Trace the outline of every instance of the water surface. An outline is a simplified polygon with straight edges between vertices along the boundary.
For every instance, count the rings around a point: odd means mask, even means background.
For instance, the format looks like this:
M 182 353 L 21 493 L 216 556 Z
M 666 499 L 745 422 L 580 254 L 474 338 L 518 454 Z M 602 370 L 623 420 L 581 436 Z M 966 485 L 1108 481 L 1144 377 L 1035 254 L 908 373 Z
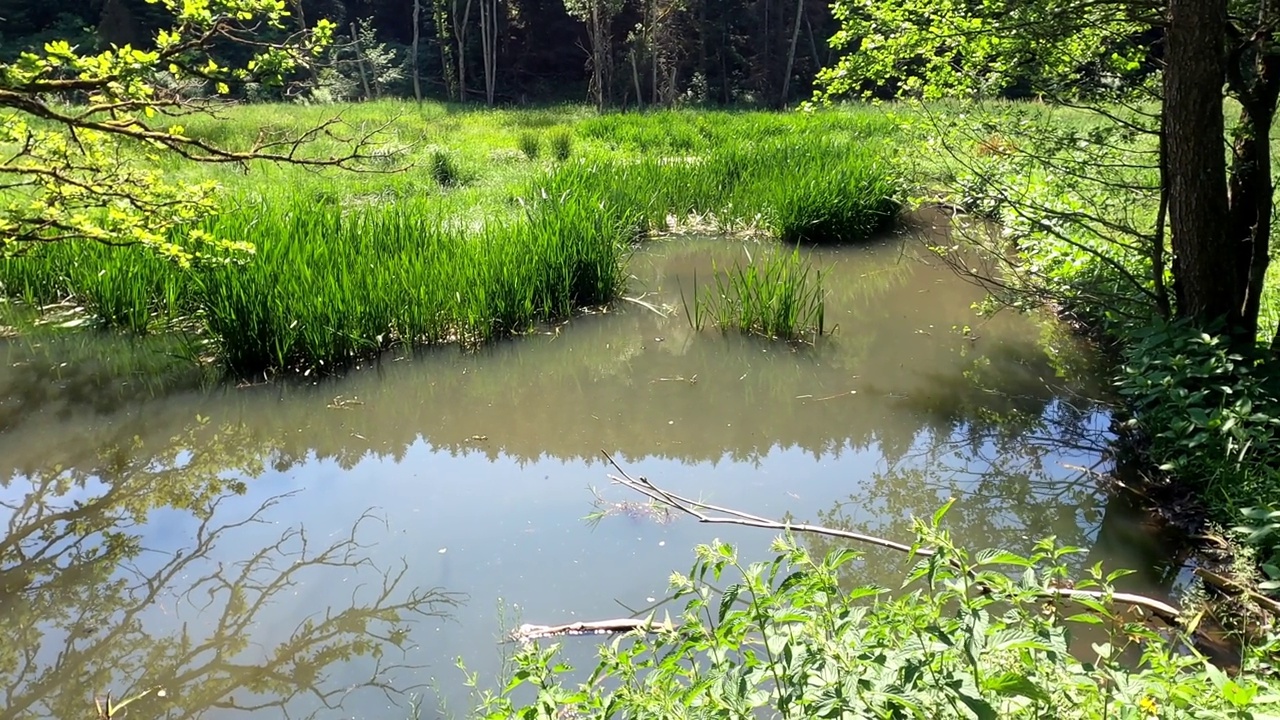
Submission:
M 635 255 L 631 295 L 659 311 L 632 302 L 478 352 L 443 349 L 389 356 L 335 379 L 236 386 L 204 382 L 150 346 L 77 334 L 5 345 L 0 377 L 0 520 L 8 524 L 0 549 L 0 718 L 66 718 L 85 714 L 92 694 L 162 688 L 133 709 L 143 717 L 406 717 L 412 695 L 425 695 L 425 716 L 437 713 L 437 695 L 459 716 L 467 701 L 455 656 L 486 677 L 498 668 L 500 631 L 518 622 L 554 623 L 622 616 L 663 601 L 670 572 L 688 569 L 692 545 L 719 537 L 740 544 L 744 557 L 765 556 L 769 534 L 655 517 L 624 503 L 638 499 L 609 484 L 602 452 L 669 489 L 760 514 L 793 517 L 909 540 L 911 516 L 927 516 L 950 497 L 957 500 L 947 524 L 964 545 L 1023 548 L 1046 534 L 1090 549 L 1089 560 L 1146 567 L 1159 553 L 1130 514 L 1098 492 L 1092 473 L 1103 469 L 1109 417 L 1091 355 L 1054 322 L 1008 314 L 980 320 L 971 306 L 982 294 L 920 249 L 927 227 L 870 247 L 813 253 L 828 289 L 827 324 L 838 330 L 807 348 L 689 328 L 682 302 L 716 270 L 768 246 L 709 239 L 654 241 Z M 902 558 L 870 551 L 858 567 L 867 582 L 899 583 Z M 584 521 L 598 498 L 612 510 L 596 524 Z M 585 658 L 594 639 L 570 639 Z

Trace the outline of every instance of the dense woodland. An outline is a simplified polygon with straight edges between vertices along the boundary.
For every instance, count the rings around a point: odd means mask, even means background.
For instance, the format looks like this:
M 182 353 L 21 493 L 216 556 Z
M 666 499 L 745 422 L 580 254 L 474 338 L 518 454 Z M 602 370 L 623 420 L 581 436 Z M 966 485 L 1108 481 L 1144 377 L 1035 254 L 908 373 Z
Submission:
M 413 97 L 415 59 L 422 97 L 508 104 L 557 101 L 588 101 L 626 107 L 691 103 L 781 105 L 810 97 L 814 75 L 831 60 L 828 40 L 838 28 L 827 1 L 814 0 L 454 0 L 289 0 L 294 21 L 307 24 L 324 17 L 336 23 L 342 34 L 323 67 L 298 81 L 289 92 L 322 100 L 343 101 L 369 95 Z M 84 51 L 113 44 L 145 47 L 169 19 L 162 8 L 143 0 L 93 0 L 71 3 L 0 0 L 0 62 L 54 39 L 69 39 Z M 598 82 L 592 59 L 600 56 Z M 230 56 L 244 49 L 225 48 Z

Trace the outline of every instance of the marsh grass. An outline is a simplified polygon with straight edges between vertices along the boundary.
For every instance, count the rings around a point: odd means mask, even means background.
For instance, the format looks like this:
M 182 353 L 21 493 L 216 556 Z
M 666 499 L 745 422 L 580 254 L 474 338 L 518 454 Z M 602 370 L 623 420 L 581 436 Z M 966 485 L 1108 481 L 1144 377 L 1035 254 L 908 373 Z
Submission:
M 522 131 L 518 138 L 518 145 L 520 150 L 525 157 L 530 160 L 535 160 L 539 157 L 541 149 L 541 140 L 538 134 L 532 131 Z
M 572 156 L 573 139 L 572 132 L 565 128 L 559 128 L 552 131 L 548 137 L 548 147 L 553 158 L 562 162 L 567 160 Z
M 378 128 L 380 148 L 372 170 L 405 163 L 408 171 L 351 174 L 263 164 L 242 175 L 231 168 L 194 166 L 162 157 L 158 167 L 180 179 L 217 181 L 225 188 L 228 210 L 200 227 L 215 236 L 251 242 L 255 254 L 182 271 L 137 249 L 72 243 L 35 248 L 27 257 L 0 260 L 2 291 L 35 307 L 69 300 L 91 313 L 99 324 L 141 334 L 176 327 L 200 329 L 223 365 L 239 375 L 269 370 L 331 368 L 401 343 L 474 342 L 516 333 L 617 297 L 632 240 L 688 218 L 714 218 L 719 228 L 754 227 L 791 242 L 859 242 L 894 222 L 896 183 L 884 159 L 889 122 L 873 112 L 782 114 L 686 111 L 595 116 L 575 106 L 518 112 L 383 101 L 344 109 L 351 128 Z M 763 265 L 738 269 L 714 314 L 717 323 L 771 336 L 790 337 L 821 327 L 820 296 L 788 296 L 774 284 L 811 286 L 812 278 L 771 257 Z M 308 128 L 334 112 L 323 108 L 250 106 L 229 110 L 222 121 L 192 117 L 186 126 L 191 136 L 249 143 L 261 129 L 278 132 Z M 309 152 L 328 155 L 341 148 L 326 137 Z M 560 161 L 552 165 L 515 161 L 544 153 Z
M 734 331 L 787 341 L 814 341 L 825 333 L 825 297 L 821 271 L 813 269 L 810 262 L 797 250 L 790 252 L 768 252 L 757 260 L 748 255 L 746 264 L 736 262 L 725 271 L 714 271 L 714 285 L 700 292 L 695 278 L 692 291 L 694 298 L 692 308 L 681 292 L 686 318 L 695 329 L 701 331 L 709 321 L 724 332 Z

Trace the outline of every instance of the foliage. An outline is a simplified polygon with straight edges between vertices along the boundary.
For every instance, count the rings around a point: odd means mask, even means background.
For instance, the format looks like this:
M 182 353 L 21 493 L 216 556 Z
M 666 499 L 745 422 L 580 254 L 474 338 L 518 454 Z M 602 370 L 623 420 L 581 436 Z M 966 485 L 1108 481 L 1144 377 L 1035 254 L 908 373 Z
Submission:
M 837 63 L 819 72 L 820 97 L 883 92 L 935 100 L 945 97 L 996 97 L 1007 93 L 1073 95 L 1122 86 L 1130 91 L 1148 53 L 1141 40 L 1146 10 L 1124 0 L 1112 2 L 1015 2 L 996 0 L 980 3 L 867 0 L 837 0 L 831 9 L 842 27 L 831 40 L 832 47 L 845 51 Z
M 731 546 L 718 541 L 699 547 L 692 572 L 671 578 L 676 597 L 687 601 L 676 622 L 654 621 L 648 634 L 631 633 L 599 648 L 599 662 L 584 681 L 561 658 L 559 648 L 525 647 L 516 654 L 511 682 L 500 693 L 482 693 L 480 715 L 487 718 L 622 717 L 704 718 L 725 717 L 1044 718 L 1257 717 L 1280 706 L 1275 677 L 1248 671 L 1231 678 L 1194 652 L 1184 653 L 1171 641 L 1108 601 L 1085 599 L 1076 607 L 1043 603 L 1046 589 L 1067 579 L 1067 558 L 1078 550 L 1042 540 L 1030 558 L 993 550 L 972 555 L 954 545 L 938 524 L 939 513 L 929 525 L 917 521 L 917 547 L 930 546 L 938 554 L 921 558 L 898 593 L 876 586 L 852 586 L 843 570 L 859 555 L 845 548 L 818 559 L 786 537 L 776 540 L 774 560 L 744 566 Z M 1096 565 L 1075 586 L 1106 592 L 1121 572 L 1106 574 Z M 1266 653 L 1280 649 L 1280 638 L 1248 651 L 1249 664 L 1264 669 Z
M 259 159 L 335 165 L 353 158 L 307 159 L 299 152 L 308 137 L 262 137 L 248 152 L 233 152 L 185 134 L 181 119 L 205 107 L 198 101 L 159 91 L 154 78 L 162 70 L 178 81 L 197 77 L 221 94 L 231 93 L 231 84 L 279 84 L 312 59 L 332 38 L 333 25 L 324 21 L 277 42 L 261 36 L 264 28 L 283 33 L 286 14 L 281 0 L 159 0 L 174 17 L 172 27 L 158 31 L 150 51 L 127 45 L 85 55 L 64 41 L 47 42 L 42 52 L 25 52 L 14 62 L 0 65 L 0 145 L 9 157 L 0 172 L 0 250 L 8 255 L 31 244 L 68 239 L 84 239 L 113 244 L 142 244 L 184 264 L 198 257 L 248 249 L 244 242 L 193 232 L 181 233 L 181 244 L 170 231 L 191 224 L 215 210 L 214 183 L 176 183 L 157 165 L 165 151 L 205 162 L 236 163 Z M 214 48 L 229 41 L 253 48 L 251 57 L 241 64 L 225 64 L 214 58 Z M 67 93 L 75 93 L 81 104 L 74 107 L 63 105 Z
M 1182 322 L 1131 331 L 1117 387 L 1135 414 L 1127 425 L 1142 432 L 1149 443 L 1147 451 L 1153 462 L 1198 490 L 1220 523 L 1231 524 L 1238 509 L 1254 507 L 1259 499 L 1271 500 L 1280 488 L 1280 416 L 1273 414 L 1280 392 L 1272 360 L 1262 355 L 1248 356 L 1228 347 L 1222 337 L 1199 331 Z M 1253 511 L 1255 521 L 1265 522 L 1247 537 L 1251 544 L 1261 544 L 1267 553 L 1280 548 L 1280 538 L 1266 530 L 1267 511 Z
M 748 252 L 748 263 L 744 266 L 737 262 L 726 272 L 715 272 L 715 286 L 699 294 L 696 285 L 693 289 L 695 306 L 691 314 L 686 302 L 685 311 L 691 325 L 700 331 L 707 318 L 723 331 L 734 330 L 773 339 L 799 340 L 821 336 L 824 332 L 825 300 L 821 272 L 813 270 L 809 262 L 796 250 L 789 253 L 772 252 L 755 261 Z
M 537 134 L 531 131 L 523 131 L 518 138 L 518 144 L 521 152 L 528 160 L 536 160 L 540 154 L 541 146 L 541 139 Z

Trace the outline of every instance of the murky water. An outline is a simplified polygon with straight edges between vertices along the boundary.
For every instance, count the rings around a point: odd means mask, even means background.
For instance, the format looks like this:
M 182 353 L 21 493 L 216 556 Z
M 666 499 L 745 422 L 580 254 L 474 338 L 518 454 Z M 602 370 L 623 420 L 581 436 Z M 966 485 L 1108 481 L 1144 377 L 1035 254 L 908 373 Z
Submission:
M 76 335 L 7 346 L 0 374 L 0 516 L 7 525 L 0 553 L 0 719 L 85 717 L 93 694 L 161 689 L 132 707 L 136 717 L 321 717 L 408 717 L 410 698 L 422 695 L 427 718 L 441 697 L 460 716 L 467 700 L 455 656 L 486 676 L 497 670 L 502 627 L 624 616 L 662 601 L 670 572 L 688 569 L 692 545 L 719 537 L 741 544 L 743 555 L 765 555 L 768 533 L 653 517 L 607 480 L 606 450 L 628 469 L 672 489 L 752 512 L 811 520 L 906 539 L 911 518 L 958 498 L 948 522 L 961 543 L 1020 548 L 1048 533 L 1091 549 L 1089 559 L 1145 567 L 1159 554 L 1130 514 L 1098 494 L 1090 469 L 1101 469 L 1109 419 L 1088 356 L 1055 324 L 1007 314 L 980 321 L 971 308 L 981 292 L 923 256 L 916 233 L 872 247 L 815 254 L 825 271 L 832 336 L 804 349 L 690 328 L 680 299 L 717 267 L 764 248 L 718 240 L 656 241 L 635 256 L 633 294 L 666 315 L 632 302 L 551 331 L 467 354 L 453 348 L 384 359 L 338 379 L 241 387 L 203 386 L 152 348 Z M 870 551 L 858 570 L 870 581 L 897 583 L 902 559 Z M 598 502 L 609 511 L 596 523 L 584 521 Z M 584 655 L 594 639 L 572 639 Z

